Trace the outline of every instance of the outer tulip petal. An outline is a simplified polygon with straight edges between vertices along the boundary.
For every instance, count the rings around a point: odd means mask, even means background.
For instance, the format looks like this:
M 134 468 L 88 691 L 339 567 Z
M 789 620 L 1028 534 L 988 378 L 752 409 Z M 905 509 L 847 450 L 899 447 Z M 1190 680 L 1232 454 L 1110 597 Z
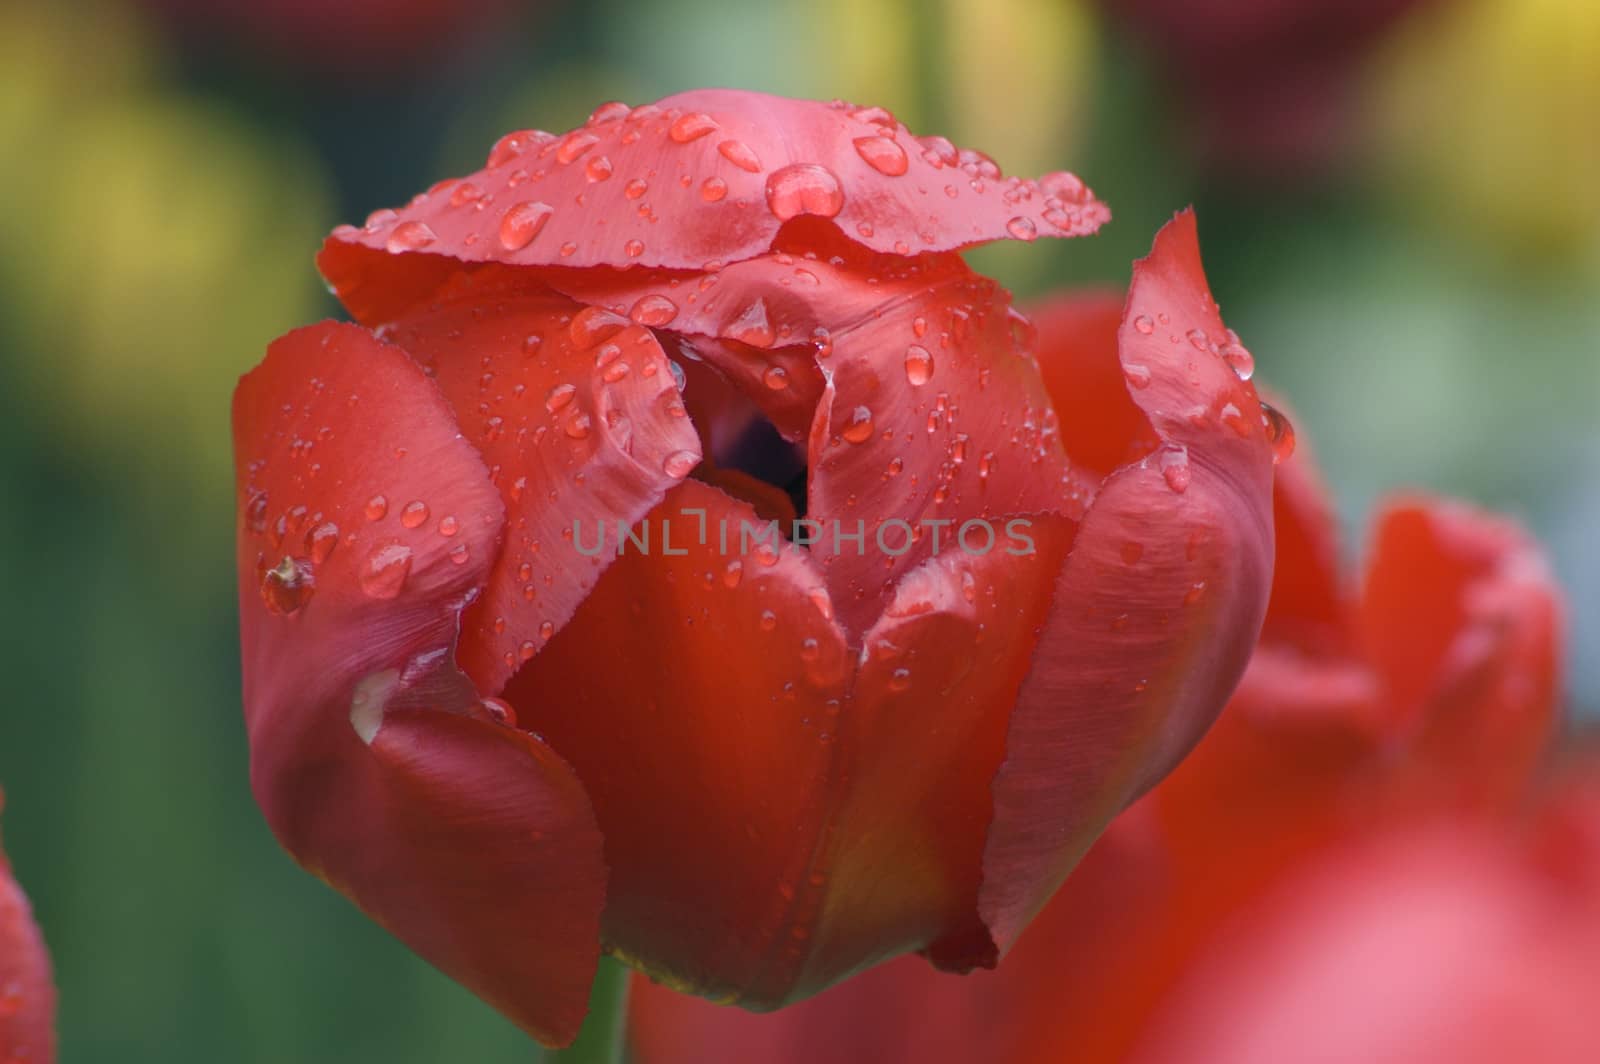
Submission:
M 998 970 L 959 977 L 943 974 L 912 956 L 889 961 L 809 999 L 770 1015 L 758 1015 L 686 997 L 636 978 L 630 999 L 629 1042 L 637 1064 L 696 1064 L 712 1060 L 736 1060 L 753 1064 L 877 1064 L 890 1060 L 947 1064 L 1094 1061 L 1105 1059 L 1082 1049 L 1097 1010 L 1114 1003 L 1106 985 L 1107 972 L 1118 970 L 1121 948 L 1135 932 L 1144 906 L 1166 896 L 1159 853 L 1132 832 L 1114 830 L 1104 837 L 1057 897 L 1032 925 Z M 1065 1040 L 1057 1036 L 1064 1016 L 1086 1025 L 1067 1025 Z
M 642 524 L 651 537 L 648 555 L 631 546 L 606 572 L 569 625 L 515 677 L 506 692 L 525 726 L 533 727 L 576 767 L 594 800 L 612 870 L 603 934 L 608 947 L 656 975 L 701 993 L 771 1008 L 784 999 L 805 953 L 804 915 L 798 911 L 808 858 L 819 843 L 837 751 L 837 720 L 853 666 L 820 577 L 805 551 L 788 543 L 741 541 L 741 523 L 761 524 L 752 509 L 706 484 L 681 483 Z
M 56 998 L 49 955 L 28 901 L 14 877 L 4 854 L 0 851 L 0 1060 L 22 1064 L 53 1064 L 56 1052 L 55 1021 Z
M 504 511 L 479 457 L 457 431 L 454 417 L 438 389 L 405 354 L 353 326 L 323 324 L 291 333 L 270 346 L 266 360 L 242 380 L 233 402 L 241 520 L 238 540 L 245 705 L 256 797 L 283 846 L 408 944 L 546 1043 L 567 1043 L 581 1022 L 598 952 L 598 922 L 605 892 L 601 842 L 587 799 L 567 766 L 536 738 L 492 722 L 451 657 L 461 609 L 480 590 L 493 559 Z M 455 534 L 404 518 L 408 500 L 422 500 L 436 517 L 456 516 Z
M 1273 555 L 1270 508 L 1272 457 L 1253 390 L 1236 376 L 1217 348 L 1233 341 L 1220 321 L 1201 269 L 1192 213 L 1183 213 L 1161 231 L 1150 256 L 1136 263 L 1123 324 L 1118 334 L 1119 356 L 1134 398 L 1161 439 L 1161 449 L 1111 475 L 1089 509 L 1055 588 L 1052 610 L 1012 718 L 1005 763 L 994 781 L 995 817 L 984 859 L 982 916 L 1004 950 L 1116 812 L 1162 777 L 1208 728 L 1241 676 L 1266 608 Z
M 506 539 L 481 598 L 465 613 L 459 659 L 481 690 L 495 692 L 570 619 L 615 552 L 580 553 L 574 538 L 605 536 L 614 547 L 617 524 L 638 521 L 700 461 L 700 443 L 680 398 L 665 354 L 651 331 L 600 309 L 586 309 L 554 293 L 464 277 L 445 299 L 397 320 L 387 334 L 434 375 L 469 439 L 476 443 L 507 510 Z
M 902 578 L 886 611 L 865 636 L 855 687 L 839 728 L 845 759 L 840 781 L 843 792 L 829 823 L 828 846 L 817 854 L 808 879 L 815 908 L 812 949 L 799 990 L 808 994 L 876 961 L 925 947 L 937 965 L 963 969 L 994 964 L 995 948 L 977 914 L 979 871 L 991 810 L 989 786 L 1003 754 L 1007 722 L 1049 603 L 1049 575 L 1058 571 L 1073 531 L 1070 521 L 1054 516 L 1019 520 L 1001 546 L 986 554 L 969 554 L 952 545 Z
M 1051 173 L 1038 181 L 1004 178 L 988 156 L 955 148 L 941 137 L 917 138 L 881 109 L 789 99 L 739 90 L 713 89 L 684 93 L 638 109 L 608 103 L 583 126 L 560 137 L 538 131 L 510 134 L 494 146 L 486 168 L 458 182 L 443 182 L 398 211 L 379 211 L 360 229 L 342 226 L 329 238 L 318 264 L 345 304 L 363 322 L 391 316 L 429 293 L 428 266 L 446 270 L 450 259 L 465 263 L 503 262 L 524 265 L 703 268 L 709 263 L 741 261 L 769 250 L 784 223 L 808 215 L 830 220 L 848 236 L 871 250 L 902 255 L 950 250 L 993 240 L 1086 235 L 1108 220 L 1109 212 L 1078 179 L 1067 173 Z
M 1471 780 L 1473 791 L 1490 796 L 1514 789 L 1542 753 L 1556 728 L 1563 620 L 1558 589 L 1536 544 L 1512 523 L 1460 504 L 1424 499 L 1398 500 L 1380 516 L 1360 610 L 1363 649 L 1387 687 L 1393 732 L 1408 735 L 1456 780 Z

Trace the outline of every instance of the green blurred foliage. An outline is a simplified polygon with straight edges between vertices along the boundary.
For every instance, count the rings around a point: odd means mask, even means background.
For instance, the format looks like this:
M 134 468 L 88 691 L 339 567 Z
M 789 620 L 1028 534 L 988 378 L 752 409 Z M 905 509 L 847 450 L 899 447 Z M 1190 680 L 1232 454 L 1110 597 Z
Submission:
M 1288 396 L 1353 524 L 1381 492 L 1411 484 L 1451 491 L 1518 513 L 1549 541 L 1574 596 L 1576 704 L 1600 704 L 1600 557 L 1592 547 L 1600 510 L 1600 245 L 1594 191 L 1600 184 L 1600 32 L 1587 0 L 1482 0 L 1449 5 L 1396 35 L 1370 81 L 1371 152 L 1318 188 L 1271 188 L 1197 171 L 1183 156 L 1175 95 L 1156 69 L 1075 0 L 797 0 L 742 6 L 711 0 L 538 5 L 351 82 L 114 5 L 11 0 L 0 6 L 0 645 L 7 685 L 0 725 L 0 778 L 9 796 L 5 839 L 57 956 L 66 1064 L 527 1061 L 538 1054 L 516 1031 L 296 867 L 273 843 L 249 796 L 235 641 L 229 392 L 274 334 L 337 310 L 321 292 L 310 259 L 326 229 L 477 164 L 496 134 L 518 125 L 565 129 L 607 97 L 639 102 L 699 83 L 886 104 L 917 128 L 989 150 L 1008 169 L 1074 168 L 1112 204 L 1117 220 L 1096 239 L 981 250 L 972 259 L 1026 296 L 1089 280 L 1120 282 L 1172 210 L 1196 202 L 1208 266 L 1229 320 L 1255 350 L 1262 380 Z M 1492 70 L 1465 105 L 1438 110 L 1439 81 L 1460 70 Z

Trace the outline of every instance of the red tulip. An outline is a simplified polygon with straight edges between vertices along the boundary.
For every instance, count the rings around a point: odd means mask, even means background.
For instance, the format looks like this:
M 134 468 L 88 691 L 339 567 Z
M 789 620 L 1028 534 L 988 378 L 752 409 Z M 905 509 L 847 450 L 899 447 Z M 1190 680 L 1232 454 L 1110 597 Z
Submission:
M 56 992 L 52 981 L 49 955 L 25 895 L 14 879 L 4 853 L 0 851 L 0 1061 L 18 1064 L 52 1064 L 56 1055 L 54 1019 Z
M 701 1060 L 869 1062 L 886 1059 L 1024 1062 L 1367 1061 L 1592 1060 L 1600 1049 L 1585 1003 L 1600 971 L 1600 791 L 1567 795 L 1546 811 L 1531 838 L 1513 817 L 1555 723 L 1559 598 L 1534 543 L 1508 523 L 1457 504 L 1419 498 L 1398 502 L 1382 514 L 1363 586 L 1348 591 L 1336 568 L 1336 540 L 1320 487 L 1304 451 L 1278 469 L 1275 498 L 1277 565 L 1266 626 L 1245 678 L 1216 726 L 1172 775 L 1114 824 L 996 972 L 956 980 L 899 960 L 771 1018 L 741 1015 L 636 980 L 632 1037 L 640 1064 Z M 1039 313 L 1043 350 L 1082 339 L 1106 300 L 1096 297 L 1061 302 Z
M 706 90 L 635 109 L 611 103 L 567 136 L 516 132 L 495 146 L 486 169 L 332 234 L 318 263 L 360 325 L 319 324 L 279 339 L 235 396 L 245 699 L 256 796 L 285 848 L 419 951 L 548 1043 L 570 1040 L 601 948 L 678 985 L 757 1009 L 784 1005 L 883 959 L 918 950 L 946 969 L 992 966 L 1112 816 L 1170 769 L 1209 724 L 1240 675 L 1269 592 L 1271 440 L 1237 345 L 1208 295 L 1189 214 L 1167 226 L 1136 273 L 1113 347 L 1039 368 L 1028 322 L 956 252 L 984 240 L 1093 232 L 1107 211 L 1072 175 L 1005 179 L 987 156 L 909 133 L 884 111 Z
M 1362 68 L 1385 34 L 1411 10 L 1439 0 L 1101 0 L 1109 16 L 1125 27 L 1145 50 L 1162 77 L 1182 98 L 1186 133 L 1207 165 L 1260 176 L 1305 175 L 1334 162 L 1349 148 Z

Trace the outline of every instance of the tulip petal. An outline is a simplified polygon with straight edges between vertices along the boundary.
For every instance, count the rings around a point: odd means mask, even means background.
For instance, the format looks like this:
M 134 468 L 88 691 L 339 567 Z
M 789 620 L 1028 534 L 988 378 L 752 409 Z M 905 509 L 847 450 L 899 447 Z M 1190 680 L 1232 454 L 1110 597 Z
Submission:
M 1276 559 L 1271 596 L 1262 637 L 1264 643 L 1283 644 L 1317 656 L 1348 655 L 1354 652 L 1352 605 L 1340 575 L 1337 524 L 1327 489 L 1305 439 L 1298 441 L 1295 452 L 1275 469 L 1273 507 Z M 1275 398 L 1274 403 L 1281 411 L 1287 408 Z
M 1444 778 L 1469 783 L 1475 793 L 1490 796 L 1515 792 L 1554 734 L 1558 721 L 1559 657 L 1564 627 L 1559 590 L 1537 545 L 1514 523 L 1465 506 L 1433 498 L 1395 499 L 1380 516 L 1360 607 L 1361 643 L 1373 669 L 1386 685 L 1391 730 L 1414 737 L 1420 759 L 1425 754 L 1443 769 Z
M 1031 326 L 1011 307 L 1009 295 L 952 255 L 912 258 L 865 255 L 835 238 L 828 261 L 777 253 L 728 266 L 692 305 L 685 299 L 670 329 L 721 340 L 748 338 L 750 322 L 759 317 L 762 338 L 777 350 L 809 338 L 827 387 L 798 410 L 785 393 L 737 374 L 728 362 L 749 364 L 751 358 L 706 347 L 704 356 L 791 438 L 801 411 L 809 421 L 808 517 L 821 529 L 812 554 L 822 559 L 830 591 L 847 631 L 862 632 L 879 616 L 895 582 L 934 554 L 935 544 L 966 536 L 977 546 L 1000 534 L 998 518 L 1024 513 L 1080 513 L 1091 488 L 1067 465 L 1057 434 L 1057 419 L 1031 352 Z M 613 306 L 666 295 L 671 289 L 645 276 L 636 288 L 615 280 L 557 279 L 573 296 Z
M 567 627 L 515 676 L 505 692 L 525 726 L 535 729 L 577 769 L 594 801 L 612 871 L 604 923 L 606 946 L 652 973 L 703 994 L 770 1008 L 783 1000 L 806 953 L 804 915 L 797 910 L 807 861 L 817 845 L 837 752 L 837 720 L 853 665 L 820 576 L 806 552 L 763 529 L 752 508 L 705 484 L 690 480 L 676 487 L 640 525 L 650 546 L 633 545 L 609 567 Z
M 383 320 L 427 295 L 450 263 L 499 262 L 541 266 L 706 268 L 708 263 L 744 260 L 771 249 L 782 225 L 798 217 L 828 219 L 852 240 L 872 250 L 901 255 L 952 250 L 992 240 L 1092 234 L 1110 215 L 1076 176 L 1057 172 L 1035 181 L 1004 177 L 988 156 L 955 148 L 941 137 L 917 138 L 885 112 L 722 88 L 686 92 L 639 108 L 604 106 L 583 126 L 559 137 L 538 131 L 509 134 L 496 145 L 485 168 L 458 182 L 442 182 L 398 211 L 377 211 L 361 229 L 345 225 L 334 231 L 318 260 L 324 275 L 359 321 Z
M 1266 609 L 1272 564 L 1271 499 L 1272 456 L 1253 391 L 1214 349 L 1229 339 L 1204 280 L 1192 214 L 1185 211 L 1159 233 L 1150 256 L 1137 262 L 1118 342 L 1118 357 L 1134 398 L 1159 437 L 1160 449 L 1109 476 L 1084 519 L 1054 590 L 1054 603 L 1011 720 L 1006 761 L 994 780 L 995 817 L 984 858 L 982 916 L 1004 951 L 1115 813 L 1162 777 L 1208 728 L 1241 676 Z
M 52 979 L 50 957 L 28 901 L 15 879 L 4 853 L 0 851 L 0 1060 L 44 1064 L 53 1064 L 56 1053 L 55 1017 L 56 992 Z
M 816 886 L 813 950 L 798 991 L 812 993 L 869 964 L 911 950 L 925 949 L 938 966 L 963 970 L 994 964 L 995 948 L 978 916 L 979 871 L 991 812 L 990 783 L 1003 755 L 1007 722 L 1050 602 L 1050 577 L 1059 570 L 1075 526 L 1057 515 L 1012 519 L 1010 545 L 978 554 L 950 544 L 900 580 L 888 607 L 864 638 L 856 682 L 838 731 L 844 752 L 843 789 L 829 822 L 829 843 L 813 861 L 808 882 Z
M 463 668 L 483 692 L 494 693 L 565 624 L 615 553 L 587 547 L 603 535 L 614 544 L 617 522 L 629 524 L 641 518 L 700 461 L 700 445 L 659 342 L 649 330 L 600 309 L 586 309 L 554 293 L 466 277 L 437 301 L 396 321 L 386 334 L 433 374 L 467 436 L 476 443 L 507 510 L 506 538 L 482 596 L 465 612 L 459 658 Z
M 601 842 L 587 798 L 569 768 L 535 737 L 492 721 L 451 658 L 461 610 L 484 586 L 504 518 L 500 498 L 438 389 L 403 352 L 352 326 L 327 323 L 292 332 L 272 345 L 264 362 L 241 380 L 233 405 L 240 508 L 238 544 L 245 705 L 255 795 L 284 848 L 421 954 L 549 1045 L 570 1042 L 582 1020 L 597 957 L 604 879 Z M 406 518 L 409 501 L 424 501 L 434 518 L 423 524 Z M 446 515 L 457 519 L 453 535 L 438 526 Z

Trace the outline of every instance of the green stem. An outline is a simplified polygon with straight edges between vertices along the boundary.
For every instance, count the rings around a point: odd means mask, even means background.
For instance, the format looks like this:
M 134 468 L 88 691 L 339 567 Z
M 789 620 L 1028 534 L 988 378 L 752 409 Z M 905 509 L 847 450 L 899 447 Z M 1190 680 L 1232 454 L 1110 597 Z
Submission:
M 626 1056 L 626 1039 L 628 996 L 631 968 L 608 957 L 602 956 L 591 993 L 589 1013 L 576 1041 L 566 1050 L 548 1055 L 547 1059 L 555 1064 L 622 1064 Z

